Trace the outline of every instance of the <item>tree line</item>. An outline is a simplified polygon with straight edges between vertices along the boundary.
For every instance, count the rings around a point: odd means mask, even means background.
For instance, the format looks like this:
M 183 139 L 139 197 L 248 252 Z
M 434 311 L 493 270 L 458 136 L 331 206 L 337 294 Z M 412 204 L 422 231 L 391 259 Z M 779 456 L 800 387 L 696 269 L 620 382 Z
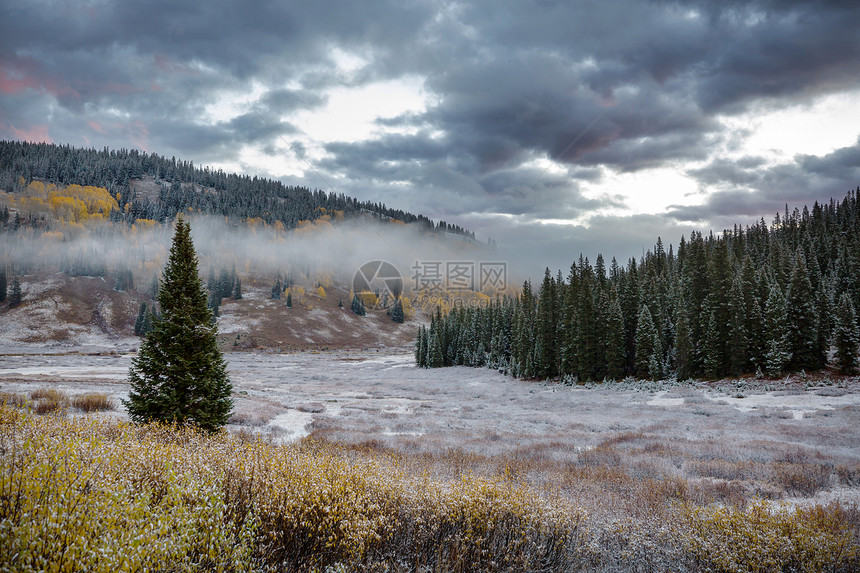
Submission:
M 495 368 L 521 378 L 559 378 L 570 381 L 596 381 L 634 376 L 640 378 L 715 378 L 753 373 L 772 376 L 791 371 L 814 371 L 826 366 L 833 348 L 835 364 L 845 373 L 856 370 L 860 326 L 856 311 L 860 302 L 860 187 L 841 200 L 778 214 L 769 226 L 763 220 L 744 228 L 737 226 L 718 235 L 695 232 L 667 251 L 661 239 L 641 259 L 630 258 L 623 267 L 614 257 L 607 268 L 602 254 L 593 263 L 580 255 L 565 277 L 547 269 L 538 291 L 526 280 L 518 297 L 498 298 L 482 308 L 456 308 L 446 315 L 438 309 L 428 327 L 419 327 L 415 359 L 422 368 L 461 365 Z
M 287 229 L 295 229 L 300 221 L 314 220 L 320 211 L 344 213 L 344 217 L 368 216 L 417 224 L 429 231 L 453 233 L 474 239 L 474 233 L 456 225 L 441 221 L 437 223 L 424 216 L 389 207 L 381 203 L 359 200 L 337 193 L 285 185 L 279 181 L 196 166 L 191 162 L 133 150 L 88 149 L 56 144 L 0 141 L 0 189 L 15 191 L 38 179 L 57 185 L 96 186 L 106 188 L 122 208 L 110 212 L 111 220 L 133 223 L 139 219 L 148 219 L 160 222 L 173 221 L 177 214 L 190 211 L 221 216 L 236 221 L 258 218 L 271 225 L 278 221 Z M 139 195 L 133 182 L 150 176 L 158 185 L 157 199 Z M 21 225 L 21 217 L 10 218 L 8 213 L 0 215 L 4 227 Z M 32 226 L 38 223 L 31 218 L 24 222 Z

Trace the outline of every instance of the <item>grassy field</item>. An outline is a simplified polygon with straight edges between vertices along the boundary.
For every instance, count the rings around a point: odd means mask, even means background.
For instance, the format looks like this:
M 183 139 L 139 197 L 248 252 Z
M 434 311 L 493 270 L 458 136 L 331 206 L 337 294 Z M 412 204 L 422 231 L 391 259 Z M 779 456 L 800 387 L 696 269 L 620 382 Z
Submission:
M 6 398 L 18 406 L 0 406 L 0 571 L 565 571 L 852 571 L 860 567 L 860 508 L 838 502 L 790 504 L 753 498 L 719 478 L 691 480 L 668 476 L 642 462 L 649 456 L 684 458 L 683 444 L 651 443 L 634 433 L 598 446 L 574 463 L 508 453 L 487 456 L 459 451 L 410 454 L 373 443 L 342 445 L 309 439 L 280 446 L 246 432 L 207 435 L 161 426 L 134 427 L 121 420 L 81 413 L 90 406 L 67 404 L 38 415 L 30 400 Z M 700 466 L 703 475 L 772 476 L 775 489 L 816 487 L 823 465 L 799 457 L 793 461 L 733 463 L 718 459 Z M 857 467 L 829 468 L 827 479 L 856 480 Z

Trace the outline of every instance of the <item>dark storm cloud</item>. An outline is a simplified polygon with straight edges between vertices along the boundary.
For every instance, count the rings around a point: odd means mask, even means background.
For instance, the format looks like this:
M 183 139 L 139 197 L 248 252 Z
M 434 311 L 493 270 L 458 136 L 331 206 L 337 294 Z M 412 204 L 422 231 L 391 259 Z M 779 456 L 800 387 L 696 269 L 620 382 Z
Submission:
M 770 212 L 777 202 L 823 199 L 858 184 L 857 147 L 769 166 L 756 157 L 734 162 L 713 157 L 714 149 L 733 140 L 720 119 L 754 109 L 772 109 L 807 102 L 810 97 L 860 89 L 860 4 L 854 2 L 722 1 L 521 2 L 517 0 L 437 1 L 287 2 L 95 1 L 84 3 L 7 0 L 0 23 L 0 137 L 24 139 L 47 136 L 59 143 L 135 147 L 205 163 L 236 161 L 246 145 L 273 156 L 288 141 L 306 158 L 305 144 L 322 146 L 327 155 L 312 166 L 321 180 L 339 182 L 336 189 L 404 208 L 485 225 L 481 213 L 499 213 L 502 220 L 549 232 L 538 220 L 579 217 L 596 209 L 621 206 L 619 198 L 587 199 L 579 185 L 600 181 L 605 174 L 667 167 L 682 169 L 687 160 L 706 164 L 688 173 L 701 183 L 705 206 L 673 208 L 670 219 L 650 218 L 628 227 L 644 231 L 645 226 Z M 408 76 L 422 80 L 427 109 L 377 120 L 378 132 L 363 142 L 317 141 L 291 123 L 296 112 L 323 108 L 333 87 L 351 87 Z M 258 93 L 233 119 L 211 120 L 211 107 L 226 97 L 242 98 Z M 547 157 L 567 168 L 567 174 L 544 173 L 533 162 Z M 345 71 L 337 65 L 339 52 L 357 58 L 357 68 Z M 322 186 L 309 174 L 307 184 Z

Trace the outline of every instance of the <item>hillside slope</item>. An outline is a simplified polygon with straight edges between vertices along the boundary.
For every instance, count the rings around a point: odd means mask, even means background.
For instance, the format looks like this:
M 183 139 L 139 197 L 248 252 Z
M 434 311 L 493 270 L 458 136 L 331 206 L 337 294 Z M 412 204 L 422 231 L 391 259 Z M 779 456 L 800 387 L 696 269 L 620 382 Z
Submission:
M 415 323 L 396 324 L 381 310 L 369 309 L 366 316 L 360 317 L 349 311 L 349 291 L 333 285 L 324 298 L 311 291 L 296 297 L 293 309 L 286 308 L 284 300 L 270 299 L 271 285 L 250 279 L 243 287 L 243 300 L 224 299 L 218 320 L 220 340 L 225 351 L 295 351 L 299 350 L 397 348 L 409 346 L 414 341 Z M 88 348 L 93 351 L 134 351 L 141 339 L 134 335 L 134 325 L 141 302 L 146 302 L 146 297 L 138 291 L 118 292 L 112 288 L 112 281 L 99 277 L 73 277 L 57 272 L 29 274 L 21 278 L 23 296 L 22 305 L 12 308 L 0 304 L 0 351 L 26 347 L 55 350 Z M 344 300 L 345 308 L 338 307 L 338 300 Z

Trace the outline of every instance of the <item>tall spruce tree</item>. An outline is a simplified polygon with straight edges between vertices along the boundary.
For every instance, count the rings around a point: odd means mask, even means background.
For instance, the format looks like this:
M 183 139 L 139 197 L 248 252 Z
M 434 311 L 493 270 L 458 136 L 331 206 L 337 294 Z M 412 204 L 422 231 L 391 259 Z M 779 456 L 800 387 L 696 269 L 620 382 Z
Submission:
M 788 316 L 785 301 L 778 283 L 774 281 L 771 285 L 765 309 L 765 364 L 768 374 L 774 377 L 778 376 L 789 363 L 791 356 L 791 343 L 788 331 Z
M 198 261 L 190 235 L 190 224 L 179 216 L 168 261 L 163 272 L 158 301 L 161 311 L 142 344 L 138 356 L 133 359 L 129 374 L 130 391 L 128 400 L 123 400 L 132 420 L 138 423 L 153 421 L 191 425 L 212 432 L 226 424 L 233 405 L 231 395 L 232 387 L 226 371 L 226 365 L 217 344 L 217 327 L 207 303 L 207 294 L 198 273 Z
M 820 363 L 818 355 L 818 335 L 817 331 L 818 319 L 814 304 L 815 295 L 809 275 L 805 258 L 801 250 L 797 250 L 790 276 L 786 297 L 786 304 L 788 315 L 788 329 L 792 355 L 791 366 L 797 369 L 817 369 Z
M 548 378 L 556 375 L 556 357 L 557 353 L 556 334 L 557 323 L 555 313 L 556 305 L 554 283 L 548 267 L 547 267 L 539 296 L 536 319 L 536 376 L 543 378 Z
M 606 341 L 606 376 L 611 379 L 618 380 L 624 376 L 626 361 L 625 334 L 624 329 L 624 319 L 618 295 L 614 286 L 609 286 L 610 291 Z
M 398 323 L 403 323 L 405 318 L 404 312 L 401 300 L 398 296 L 391 310 L 390 315 L 393 322 Z
M 747 351 L 748 343 L 745 320 L 745 306 L 741 278 L 737 275 L 732 283 L 729 300 L 729 336 L 728 363 L 729 373 L 733 376 L 739 376 L 744 370 L 749 360 Z
M 838 304 L 833 337 L 833 342 L 836 348 L 836 360 L 841 372 L 851 374 L 856 371 L 858 363 L 858 344 L 860 344 L 860 329 L 858 329 L 856 313 L 851 298 L 848 293 L 843 293 L 840 297 Z
M 0 268 L 0 302 L 4 302 L 7 297 L 7 278 L 5 268 Z
M 639 379 L 656 378 L 655 374 L 660 375 L 652 371 L 659 360 L 661 353 L 659 346 L 659 337 L 650 312 L 647 305 L 643 304 L 639 316 L 636 333 L 636 374 Z
M 683 291 L 685 289 L 681 289 L 676 320 L 675 356 L 676 372 L 677 378 L 682 380 L 692 378 L 694 374 L 692 361 L 694 352 L 692 344 L 692 333 Z

